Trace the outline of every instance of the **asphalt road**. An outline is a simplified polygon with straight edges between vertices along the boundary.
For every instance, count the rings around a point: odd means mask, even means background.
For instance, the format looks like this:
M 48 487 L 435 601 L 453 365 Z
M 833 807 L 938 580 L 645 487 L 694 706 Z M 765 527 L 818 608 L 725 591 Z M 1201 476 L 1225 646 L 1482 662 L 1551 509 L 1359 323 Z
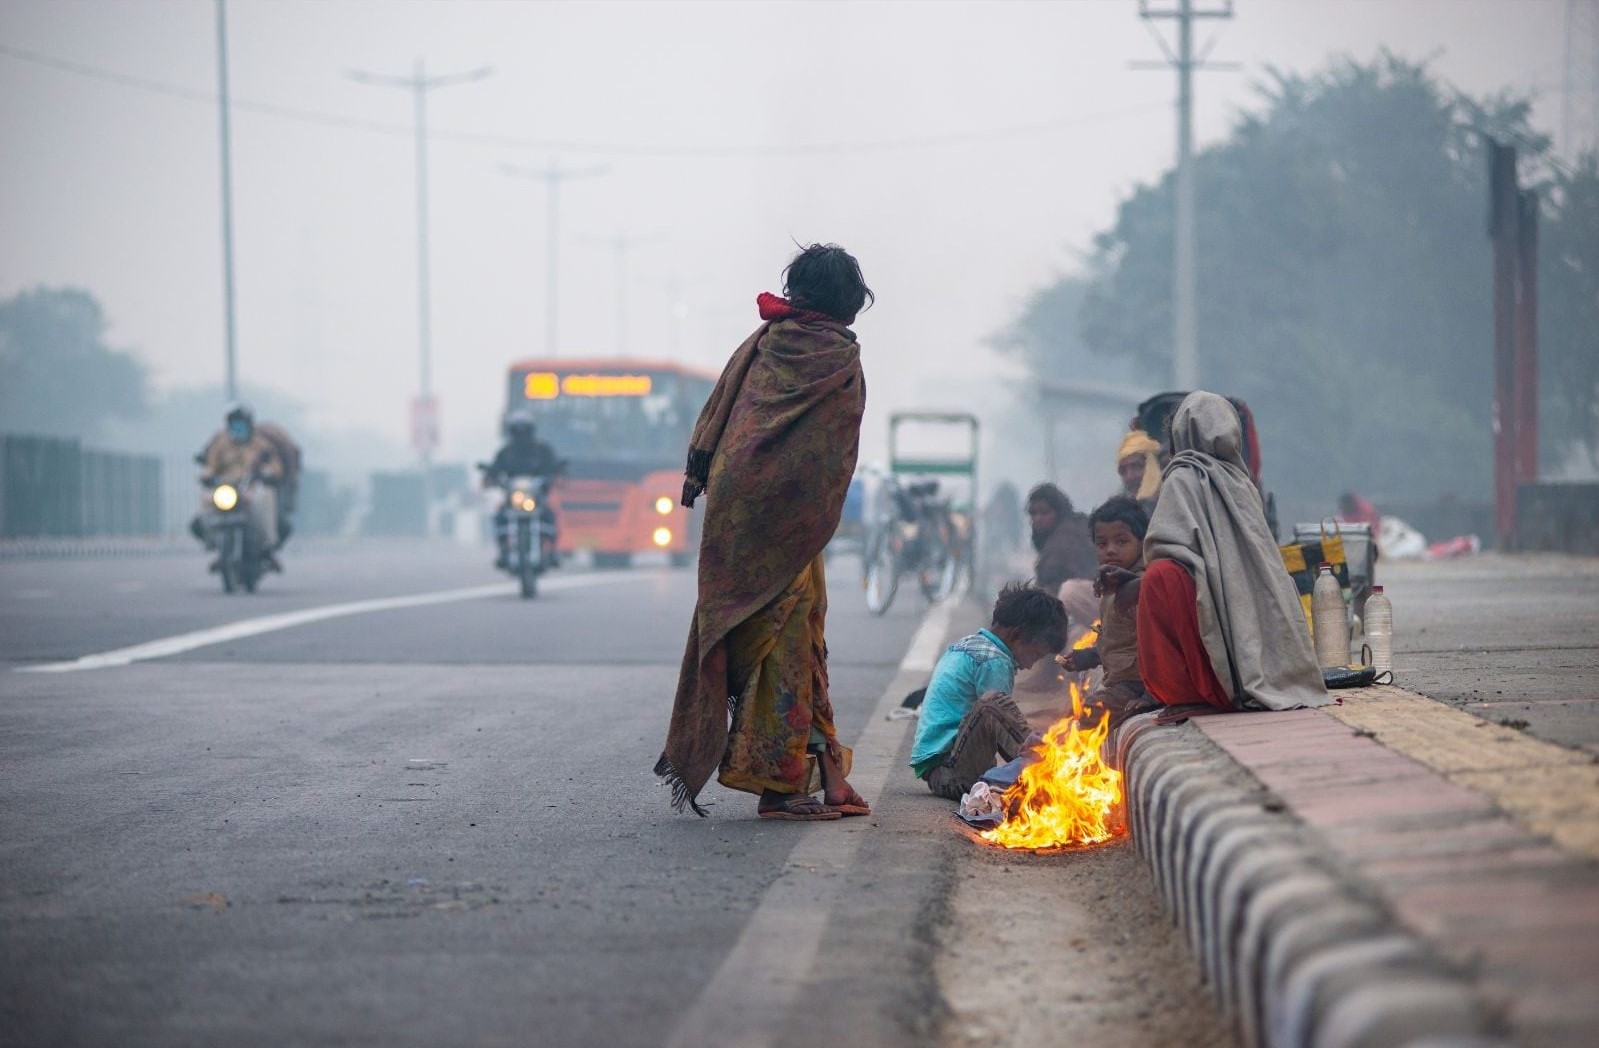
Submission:
M 1028 857 L 982 851 L 952 831 L 948 810 L 905 772 L 906 724 L 882 719 L 944 639 L 979 625 L 985 610 L 972 600 L 931 615 L 909 594 L 882 620 L 865 614 L 846 560 L 834 572 L 828 643 L 841 737 L 874 755 L 855 777 L 876 782 L 874 816 L 820 825 L 776 824 L 755 819 L 753 798 L 710 787 L 711 819 L 674 815 L 653 776 L 694 594 L 689 571 L 560 572 L 537 602 L 519 601 L 475 549 L 398 543 L 305 547 L 253 597 L 225 597 L 199 556 L 0 561 L 0 1045 L 752 1045 L 789 1046 L 1035 1043 L 1050 1031 L 1081 1030 L 1109 1045 L 1224 1045 L 1230 1040 L 1127 843 L 1076 855 Z M 1395 604 L 1398 683 L 1567 745 L 1599 747 L 1599 561 L 1486 557 L 1455 563 L 1381 567 Z M 442 593 L 448 602 L 348 614 L 253 634 L 249 623 L 206 637 L 194 632 L 358 602 Z M 74 660 L 177 636 L 164 656 L 88 670 Z
M 224 597 L 199 556 L 0 562 L 0 1044 L 417 1044 L 660 1044 L 712 978 L 804 832 L 865 833 L 865 827 L 802 827 L 755 820 L 753 798 L 710 787 L 711 819 L 675 816 L 650 771 L 661 742 L 695 590 L 691 571 L 573 573 L 534 602 L 507 595 L 331 619 L 117 668 L 61 673 L 16 671 L 244 619 L 351 601 L 495 583 L 481 551 L 399 544 L 286 556 L 288 571 L 253 597 Z M 846 577 L 835 580 L 830 633 L 834 694 L 843 736 L 853 739 L 895 673 L 924 609 L 910 600 L 874 620 Z M 927 906 L 914 878 L 905 892 L 888 883 L 873 904 L 882 951 L 900 954 Z M 876 1005 L 899 994 L 913 1002 L 929 978 L 875 986 Z

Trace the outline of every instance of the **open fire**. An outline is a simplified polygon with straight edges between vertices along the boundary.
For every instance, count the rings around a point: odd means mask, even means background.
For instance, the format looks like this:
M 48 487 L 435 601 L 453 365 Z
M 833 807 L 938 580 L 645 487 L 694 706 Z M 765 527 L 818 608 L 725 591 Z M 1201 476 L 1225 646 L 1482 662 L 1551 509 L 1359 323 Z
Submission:
M 1100 751 L 1109 731 L 1109 716 L 1085 711 L 1081 687 L 1074 678 L 1070 683 L 1072 714 L 1053 725 L 1033 752 L 1040 758 L 1023 769 L 1016 783 L 1003 794 L 1006 822 L 979 835 L 986 841 L 1004 848 L 1038 850 L 1088 846 L 1104 843 L 1125 833 L 1120 807 L 1123 800 L 1122 774 L 1105 763 Z M 1092 629 L 1072 647 L 1076 650 L 1094 645 L 1099 634 Z

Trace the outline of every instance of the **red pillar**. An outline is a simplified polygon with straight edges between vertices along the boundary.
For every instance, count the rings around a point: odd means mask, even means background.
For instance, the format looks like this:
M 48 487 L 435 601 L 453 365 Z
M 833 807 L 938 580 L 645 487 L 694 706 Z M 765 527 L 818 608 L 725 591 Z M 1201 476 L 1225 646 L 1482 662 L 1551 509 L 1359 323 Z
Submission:
M 1516 149 L 1490 141 L 1488 149 L 1490 201 L 1489 230 L 1493 247 L 1493 301 L 1494 389 L 1493 406 L 1495 531 L 1497 544 L 1500 549 L 1511 549 L 1514 540 L 1516 485 L 1516 412 L 1515 379 L 1516 281 L 1518 245 L 1517 233 L 1519 205 L 1516 180 Z
M 1526 190 L 1519 194 L 1517 230 L 1517 291 L 1515 325 L 1515 420 L 1516 474 L 1518 484 L 1534 483 L 1538 478 L 1538 370 L 1537 363 L 1538 239 L 1539 199 L 1536 190 Z

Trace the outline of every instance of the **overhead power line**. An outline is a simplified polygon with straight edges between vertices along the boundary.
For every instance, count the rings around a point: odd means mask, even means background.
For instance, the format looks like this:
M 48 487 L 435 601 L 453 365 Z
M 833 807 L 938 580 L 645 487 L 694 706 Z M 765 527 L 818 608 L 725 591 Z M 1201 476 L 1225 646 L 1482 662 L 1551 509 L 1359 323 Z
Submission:
M 662 144 L 578 141 L 444 129 L 429 129 L 427 138 L 435 142 L 598 155 L 690 159 L 754 158 L 815 155 L 870 154 L 977 144 L 1043 135 L 1083 125 L 1108 122 L 1167 109 L 1169 103 L 1156 103 L 995 127 L 896 138 L 845 142 L 775 144 Z M 0 44 L 0 56 L 128 88 L 209 105 L 219 102 L 215 93 L 74 61 L 26 49 Z M 410 126 L 233 97 L 231 109 L 321 126 L 410 138 L 416 131 Z

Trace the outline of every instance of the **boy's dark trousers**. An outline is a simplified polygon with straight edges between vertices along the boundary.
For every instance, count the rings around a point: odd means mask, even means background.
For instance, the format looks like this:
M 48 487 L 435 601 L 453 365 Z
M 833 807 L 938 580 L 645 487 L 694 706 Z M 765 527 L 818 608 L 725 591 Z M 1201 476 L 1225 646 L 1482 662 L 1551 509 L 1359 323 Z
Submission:
M 928 787 L 934 794 L 957 802 L 980 777 L 994 767 L 997 753 L 1003 762 L 1011 760 L 1021 751 L 1029 730 L 1025 717 L 1010 696 L 997 692 L 988 692 L 975 704 L 963 719 L 955 739 L 942 764 L 931 769 L 926 776 Z

